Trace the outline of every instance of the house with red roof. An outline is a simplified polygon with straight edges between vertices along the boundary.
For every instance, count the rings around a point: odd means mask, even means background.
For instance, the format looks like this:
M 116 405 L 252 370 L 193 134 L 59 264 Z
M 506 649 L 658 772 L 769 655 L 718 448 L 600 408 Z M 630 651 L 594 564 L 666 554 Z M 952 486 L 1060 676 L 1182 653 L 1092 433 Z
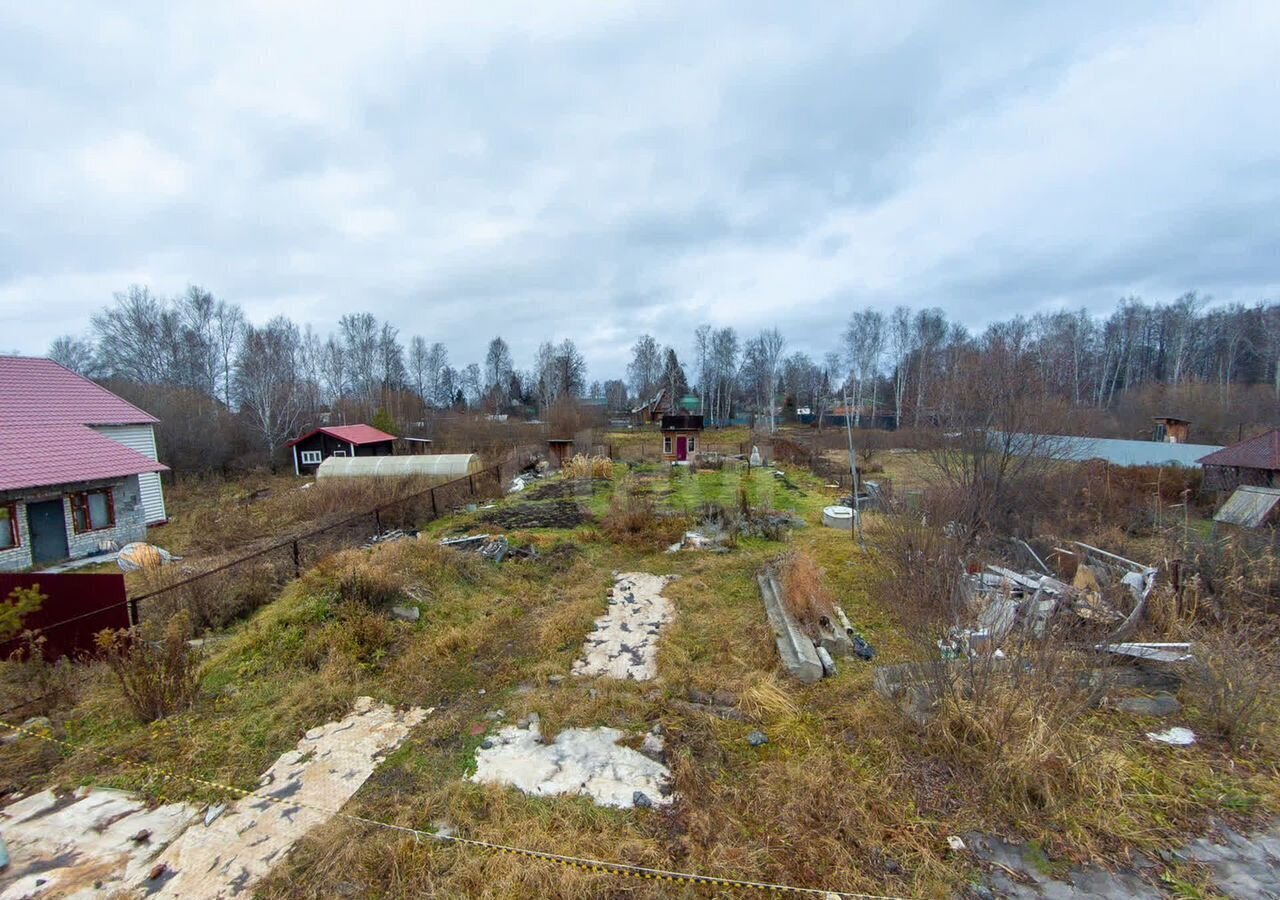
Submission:
M 1252 486 L 1280 488 L 1280 428 L 1272 430 L 1221 449 L 1197 459 L 1204 468 L 1203 486 L 1206 490 L 1227 491 L 1243 486 Z
M 374 456 L 393 455 L 395 436 L 365 424 L 319 427 L 285 444 L 292 449 L 296 475 L 313 473 L 324 460 L 332 456 Z
M 97 552 L 106 547 L 145 539 L 147 526 L 167 519 L 159 473 L 168 469 L 157 460 L 154 432 L 157 419 L 97 384 L 47 359 L 0 355 L 0 571 L 16 571 Z

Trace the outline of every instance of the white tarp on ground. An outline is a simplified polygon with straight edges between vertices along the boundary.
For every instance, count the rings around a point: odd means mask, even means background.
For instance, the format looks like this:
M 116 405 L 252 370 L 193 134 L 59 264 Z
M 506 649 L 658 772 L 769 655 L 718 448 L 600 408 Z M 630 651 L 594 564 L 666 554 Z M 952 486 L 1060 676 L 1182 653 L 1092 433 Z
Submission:
M 199 816 L 199 808 L 185 804 L 172 804 L 149 809 L 144 801 L 125 792 L 106 789 L 82 789 L 60 796 L 49 789 L 22 799 L 0 810 L 0 830 L 10 855 L 10 867 L 0 874 L 0 898 L 7 900 L 42 896 L 76 898 L 100 897 L 146 877 L 157 854 Z
M 148 809 L 143 801 L 120 791 L 94 790 L 58 798 L 49 790 L 0 809 L 0 827 L 11 856 L 11 867 L 0 875 L 0 900 L 42 896 L 74 897 L 149 896 L 176 898 L 221 898 L 246 895 L 308 831 L 328 820 L 370 776 L 385 753 L 395 748 L 427 714 L 419 708 L 402 713 L 366 697 L 358 699 L 348 717 L 310 730 L 294 749 L 281 755 L 262 777 L 260 789 L 233 804 L 206 825 L 199 809 L 183 803 Z M 161 863 L 165 870 L 154 880 L 148 876 Z M 145 831 L 146 839 L 133 839 Z
M 614 728 L 570 728 L 559 732 L 553 742 L 543 743 L 537 722 L 525 728 L 511 727 L 502 729 L 488 742 L 491 746 L 478 750 L 476 758 L 476 770 L 470 779 L 479 783 L 506 784 L 533 795 L 584 794 L 600 805 L 621 808 L 633 808 L 638 791 L 653 805 L 670 804 L 670 772 L 667 767 L 637 751 L 617 743 L 625 734 Z
M 616 583 L 611 591 L 607 612 L 596 620 L 595 629 L 584 642 L 584 656 L 574 663 L 572 673 L 578 676 L 598 676 L 641 681 L 653 679 L 656 675 L 657 640 L 662 626 L 671 620 L 673 612 L 672 603 L 660 593 L 676 576 L 662 576 L 643 573 L 624 573 L 616 575 Z

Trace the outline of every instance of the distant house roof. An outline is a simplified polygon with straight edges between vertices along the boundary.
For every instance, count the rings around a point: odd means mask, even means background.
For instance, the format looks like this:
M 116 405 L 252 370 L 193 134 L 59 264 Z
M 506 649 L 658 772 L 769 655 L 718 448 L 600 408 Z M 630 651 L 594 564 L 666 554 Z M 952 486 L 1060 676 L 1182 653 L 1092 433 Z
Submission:
M 154 424 L 159 420 L 99 385 L 48 359 L 0 355 L 0 427 L 49 423 L 98 425 Z
M 371 426 L 363 424 L 341 426 L 328 426 L 317 428 L 287 443 L 286 446 L 293 446 L 320 433 L 326 434 L 338 440 L 355 445 L 361 445 L 395 440 L 395 437 Z
M 7 425 L 0 428 L 0 492 L 65 484 L 115 479 L 148 472 L 164 472 L 168 468 L 83 425 L 60 423 L 44 423 L 33 425 Z
M 647 402 L 631 409 L 632 414 L 637 414 L 643 412 L 656 409 L 662 401 L 666 392 L 666 388 L 660 388 L 652 399 Z
M 1268 432 L 1226 447 L 1202 457 L 1198 461 L 1201 465 L 1205 465 L 1272 470 L 1280 470 L 1280 429 L 1274 429 Z
M 1241 486 L 1236 489 L 1214 516 L 1214 521 L 1249 528 L 1258 528 L 1266 524 L 1280 506 L 1280 488 L 1273 488 L 1258 486 Z

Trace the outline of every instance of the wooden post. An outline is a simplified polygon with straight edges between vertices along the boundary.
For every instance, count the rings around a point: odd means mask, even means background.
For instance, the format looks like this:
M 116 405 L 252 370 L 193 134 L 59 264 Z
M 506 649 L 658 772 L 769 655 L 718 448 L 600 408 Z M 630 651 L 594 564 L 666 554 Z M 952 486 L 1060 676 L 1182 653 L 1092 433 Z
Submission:
M 300 554 L 298 542 L 295 538 L 291 543 L 293 564 L 295 572 L 295 578 L 300 577 Z
M 376 524 L 377 533 L 381 534 L 382 530 L 382 524 L 380 514 L 380 508 L 376 507 L 374 509 L 375 526 Z
M 439 515 L 437 507 L 436 497 L 434 487 L 430 491 L 430 495 L 432 510 L 432 518 L 438 518 Z
M 476 492 L 475 490 L 474 477 L 472 474 L 468 474 L 468 479 L 470 496 L 474 498 Z

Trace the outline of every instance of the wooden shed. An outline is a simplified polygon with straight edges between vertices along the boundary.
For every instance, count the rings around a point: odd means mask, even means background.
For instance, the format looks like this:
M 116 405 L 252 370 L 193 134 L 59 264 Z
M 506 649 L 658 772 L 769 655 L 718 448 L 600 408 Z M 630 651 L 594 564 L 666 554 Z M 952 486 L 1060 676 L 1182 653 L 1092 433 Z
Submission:
M 327 426 L 318 428 L 288 443 L 292 451 L 296 474 L 315 472 L 323 461 L 332 457 L 393 456 L 395 437 L 369 425 L 358 424 L 343 426 Z
M 662 416 L 661 427 L 663 460 L 671 462 L 687 461 L 697 453 L 701 433 L 703 429 L 703 416 L 686 414 L 668 414 Z

